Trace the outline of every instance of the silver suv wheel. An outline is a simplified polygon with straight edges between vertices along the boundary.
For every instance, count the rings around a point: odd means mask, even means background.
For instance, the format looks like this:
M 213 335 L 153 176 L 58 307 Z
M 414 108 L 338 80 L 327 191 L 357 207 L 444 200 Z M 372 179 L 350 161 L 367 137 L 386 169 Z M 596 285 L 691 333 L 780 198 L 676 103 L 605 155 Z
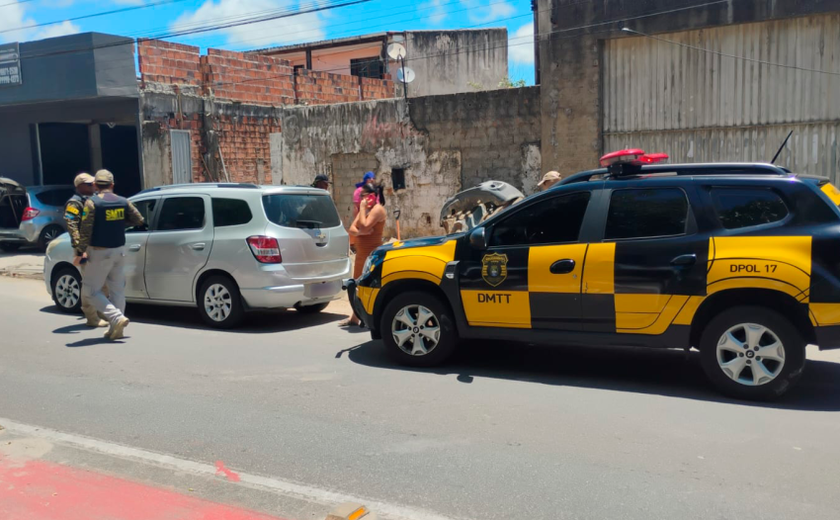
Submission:
M 206 314 L 213 320 L 217 322 L 223 322 L 230 316 L 232 307 L 232 300 L 231 295 L 227 289 L 222 284 L 214 284 L 207 287 L 204 297 L 204 305 Z
M 413 356 L 422 356 L 431 353 L 439 343 L 441 330 L 439 321 L 433 312 L 423 305 L 407 305 L 397 312 L 392 321 L 391 332 L 396 345 L 404 352 Z
M 716 348 L 716 357 L 720 368 L 729 378 L 738 383 L 747 386 L 759 386 L 772 382 L 782 371 L 785 364 L 785 356 L 784 345 L 777 334 L 765 326 L 753 323 L 742 323 L 731 327 L 721 335 Z
M 55 286 L 55 294 L 57 302 L 63 307 L 67 309 L 70 309 L 77 305 L 81 296 L 81 288 L 76 278 L 70 274 L 64 274 L 59 277 Z

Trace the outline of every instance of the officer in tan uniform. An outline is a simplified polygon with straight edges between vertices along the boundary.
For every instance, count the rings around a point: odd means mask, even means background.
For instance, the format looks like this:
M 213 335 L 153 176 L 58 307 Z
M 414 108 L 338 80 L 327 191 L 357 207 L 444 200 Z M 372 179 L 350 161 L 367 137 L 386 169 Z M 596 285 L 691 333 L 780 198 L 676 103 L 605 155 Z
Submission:
M 95 194 L 94 177 L 86 173 L 81 173 L 73 180 L 77 192 L 65 203 L 64 218 L 71 241 L 71 247 L 77 248 L 79 241 L 79 226 L 86 199 Z M 81 308 L 84 315 L 87 320 L 86 324 L 91 327 L 105 327 L 109 324 L 100 318 L 95 310 L 82 290 L 81 299 Z M 84 278 L 84 265 L 80 265 L 79 270 Z M 82 254 L 76 250 L 76 257 Z
M 143 217 L 130 201 L 113 193 L 114 176 L 108 170 L 101 170 L 96 173 L 95 182 L 99 192 L 86 200 L 82 214 L 79 243 L 77 248 L 82 254 L 81 262 L 87 262 L 86 273 L 83 279 L 83 290 L 98 312 L 102 313 L 110 326 L 104 337 L 113 340 L 124 338 L 123 331 L 130 321 L 124 316 L 125 306 L 125 229 L 126 225 L 139 226 L 144 223 Z M 105 295 L 102 290 L 103 285 L 107 286 L 109 296 Z

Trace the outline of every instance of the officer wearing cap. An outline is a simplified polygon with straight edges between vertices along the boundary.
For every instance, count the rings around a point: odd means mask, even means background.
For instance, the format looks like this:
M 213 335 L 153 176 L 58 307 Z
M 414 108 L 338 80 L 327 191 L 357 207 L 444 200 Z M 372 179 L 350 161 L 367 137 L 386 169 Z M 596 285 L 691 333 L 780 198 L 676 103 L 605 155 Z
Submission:
M 83 294 L 87 295 L 98 312 L 103 313 L 110 326 L 104 337 L 114 340 L 124 338 L 123 331 L 130 321 L 124 316 L 125 306 L 125 225 L 140 226 L 144 223 L 143 217 L 130 201 L 113 193 L 114 179 L 112 173 L 106 170 L 99 170 L 95 176 L 95 184 L 100 192 L 87 199 L 82 214 L 79 243 L 77 249 L 83 254 L 82 259 L 87 261 L 86 275 L 83 279 Z M 109 296 L 104 295 L 102 285 L 107 285 Z
M 81 256 L 77 249 L 79 242 L 79 225 L 86 200 L 95 193 L 94 177 L 86 173 L 81 173 L 73 180 L 77 192 L 65 203 L 64 218 L 71 241 L 71 245 L 76 251 L 76 256 Z M 81 307 L 86 320 L 86 324 L 91 327 L 103 327 L 108 326 L 108 322 L 101 319 L 83 291 L 81 298 Z M 79 267 L 83 277 L 85 265 L 80 265 Z
M 323 174 L 317 174 L 311 186 L 319 189 L 328 190 L 330 183 L 328 175 Z
M 538 186 L 542 192 L 547 189 L 561 181 L 562 179 L 561 175 L 556 171 L 550 171 L 544 175 L 543 179 L 538 183 Z

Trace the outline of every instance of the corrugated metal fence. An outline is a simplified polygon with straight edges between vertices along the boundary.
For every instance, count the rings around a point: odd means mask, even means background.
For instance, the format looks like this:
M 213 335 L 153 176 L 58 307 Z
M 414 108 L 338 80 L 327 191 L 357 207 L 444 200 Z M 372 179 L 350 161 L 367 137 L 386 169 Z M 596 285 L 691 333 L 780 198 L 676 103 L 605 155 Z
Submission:
M 727 57 L 645 37 L 607 40 L 604 51 L 603 112 L 604 146 L 606 150 L 640 147 L 648 151 L 670 153 L 673 162 L 727 161 L 769 161 L 790 130 L 795 133 L 777 163 L 802 173 L 828 175 L 837 183 L 840 177 L 840 76 L 778 66 Z M 840 13 L 683 32 L 656 36 L 678 43 L 761 61 L 840 73 Z

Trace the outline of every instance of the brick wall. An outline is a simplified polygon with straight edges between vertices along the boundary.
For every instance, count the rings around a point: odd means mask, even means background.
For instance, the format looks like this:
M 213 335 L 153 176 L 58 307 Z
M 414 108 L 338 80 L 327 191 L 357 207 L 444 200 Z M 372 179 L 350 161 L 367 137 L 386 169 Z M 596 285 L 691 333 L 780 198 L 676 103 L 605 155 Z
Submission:
M 138 61 L 143 86 L 148 82 L 152 82 L 170 85 L 185 85 L 201 87 L 203 83 L 203 79 L 200 66 L 200 51 L 198 47 L 157 40 L 145 40 L 138 40 Z
M 273 183 L 272 170 L 280 171 L 280 157 L 271 155 L 270 134 L 281 132 L 279 107 L 301 104 L 313 105 L 354 102 L 364 99 L 378 99 L 394 97 L 395 89 L 392 81 L 301 70 L 296 74 L 288 61 L 275 57 L 213 49 L 201 56 L 197 47 L 155 40 L 141 40 L 138 44 L 143 110 L 144 131 L 154 128 L 156 137 L 173 129 L 190 131 L 191 143 L 192 177 L 195 182 L 226 180 L 266 184 Z M 156 156 L 148 163 L 158 165 L 171 160 L 171 156 L 159 150 L 168 148 L 168 139 L 154 138 Z M 145 176 L 147 186 L 171 182 L 171 173 L 148 172 Z
M 269 56 L 208 48 L 207 55 L 201 56 L 197 47 L 157 40 L 139 40 L 138 51 L 142 88 L 154 90 L 156 85 L 179 86 L 189 92 L 218 99 L 259 105 L 276 106 L 303 104 L 311 105 L 350 102 L 363 100 L 391 98 L 395 96 L 395 87 L 390 78 L 381 80 L 300 69 L 295 73 L 289 61 Z
M 201 57 L 201 65 L 207 94 L 211 93 L 215 98 L 265 105 L 283 105 L 296 104 L 293 69 L 288 61 L 273 57 L 214 49 L 208 49 L 208 54 Z
M 244 115 L 234 106 L 219 106 L 212 125 L 218 144 L 213 159 L 218 161 L 223 157 L 226 170 L 232 182 L 272 184 L 271 168 L 270 133 L 280 132 L 279 120 L 268 113 Z

